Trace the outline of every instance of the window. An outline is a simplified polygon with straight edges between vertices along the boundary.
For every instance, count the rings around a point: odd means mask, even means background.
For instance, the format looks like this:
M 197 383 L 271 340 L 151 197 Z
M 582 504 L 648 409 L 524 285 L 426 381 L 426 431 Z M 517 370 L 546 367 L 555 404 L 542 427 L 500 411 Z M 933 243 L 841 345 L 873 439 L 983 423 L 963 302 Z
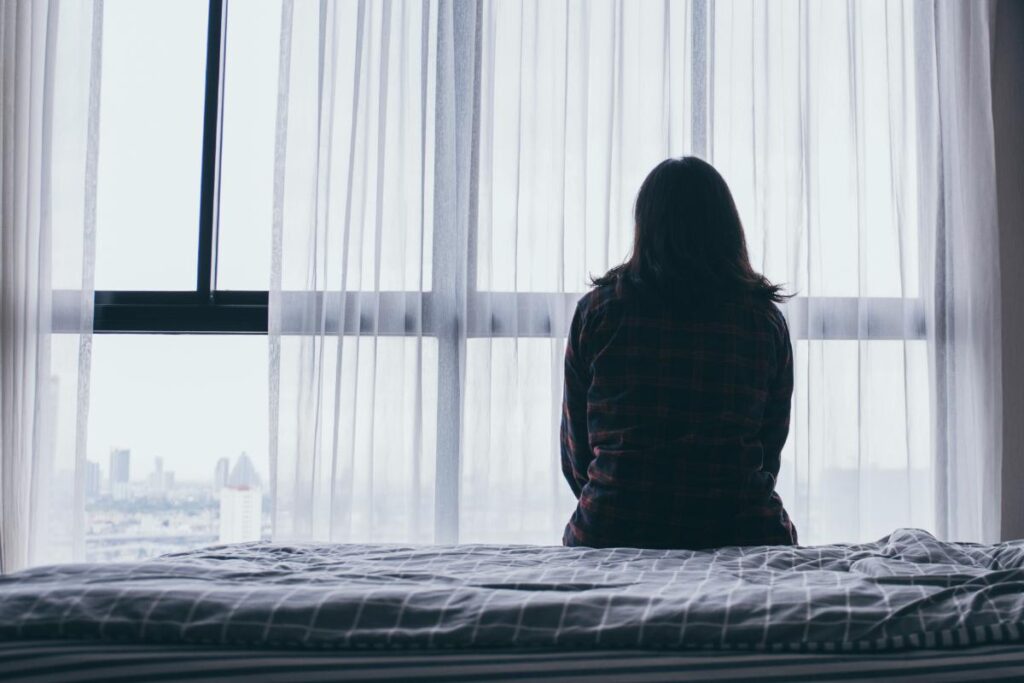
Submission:
M 766 231 L 800 218 L 801 208 L 775 202 L 777 185 L 796 178 L 814 188 L 812 207 L 834 216 L 827 239 L 811 246 L 822 267 L 803 276 L 815 296 L 798 296 L 788 307 L 801 382 L 815 383 L 815 368 L 834 357 L 850 368 L 870 354 L 902 377 L 907 367 L 924 364 L 925 319 L 919 277 L 914 215 L 895 216 L 894 206 L 914 207 L 914 196 L 897 196 L 888 170 L 891 128 L 867 115 L 855 141 L 802 126 L 796 110 L 774 104 L 765 111 L 773 135 L 757 139 L 737 112 L 765 106 L 763 87 L 801 97 L 797 76 L 741 90 L 727 84 L 757 81 L 764 59 L 796 64 L 798 40 L 787 34 L 800 18 L 781 24 L 780 42 L 758 42 L 750 27 L 759 7 L 694 0 L 690 13 L 668 10 L 663 22 L 653 22 L 633 5 L 594 5 L 591 20 L 611 37 L 627 31 L 658 36 L 636 54 L 595 54 L 592 64 L 569 60 L 564 75 L 544 70 L 545 60 L 561 45 L 552 30 L 580 40 L 547 6 L 501 3 L 485 5 L 482 39 L 497 46 L 480 82 L 480 106 L 488 112 L 477 140 L 480 167 L 477 224 L 470 223 L 465 302 L 440 264 L 459 236 L 452 224 L 435 224 L 417 196 L 396 209 L 395 225 L 416 225 L 415 236 L 399 240 L 386 220 L 377 243 L 353 244 L 346 263 L 331 263 L 327 278 L 345 276 L 344 294 L 316 295 L 286 273 L 282 296 L 324 307 L 328 330 L 346 336 L 372 329 L 386 341 L 371 351 L 400 364 L 409 344 L 423 344 L 430 367 L 420 368 L 424 395 L 438 397 L 430 412 L 433 455 L 414 486 L 400 496 L 437 540 L 514 540 L 565 518 L 568 491 L 548 492 L 532 501 L 534 472 L 555 464 L 526 458 L 505 472 L 480 454 L 495 449 L 539 454 L 557 431 L 557 365 L 575 301 L 586 287 L 586 277 L 628 250 L 631 206 L 623 200 L 607 206 L 608 187 L 586 174 L 587 154 L 621 154 L 629 171 L 622 185 L 636 188 L 661 150 L 650 145 L 645 131 L 662 126 L 670 147 L 681 145 L 712 158 L 729 180 L 747 225 L 752 258 L 772 277 L 785 272 L 795 245 L 768 244 Z M 88 526 L 96 538 L 133 535 L 149 540 L 89 545 L 94 557 L 127 557 L 211 540 L 221 514 L 248 520 L 258 495 L 213 502 L 244 450 L 260 483 L 271 476 L 266 451 L 242 425 L 262 422 L 267 402 L 265 351 L 270 280 L 280 6 L 278 2 L 136 2 L 109 0 L 105 12 L 103 135 L 95 305 L 94 425 L 90 431 L 90 454 L 103 453 Z M 831 433 L 794 429 L 782 489 L 804 483 L 808 464 L 792 454 L 797 445 L 834 451 L 829 474 L 851 495 L 878 497 L 878 526 L 885 527 L 890 508 L 882 504 L 890 475 L 931 477 L 928 443 L 915 442 L 898 451 L 914 462 L 887 462 L 886 440 L 916 440 L 908 424 L 895 424 L 875 407 L 850 420 L 828 420 L 829 403 L 797 403 L 794 422 L 831 425 Z M 881 69 L 882 38 L 865 30 L 855 48 L 868 73 L 859 80 L 857 98 L 824 82 L 817 117 L 850 117 L 855 103 L 889 101 L 891 81 L 868 76 Z M 846 389 L 911 404 L 917 427 L 927 421 L 927 385 L 888 382 L 883 372 L 875 383 Z M 501 490 L 503 508 L 525 511 L 521 518 L 493 515 L 485 493 L 460 485 L 460 477 L 514 482 Z M 421 137 L 429 133 L 414 102 L 402 102 L 382 124 Z M 127 522 L 126 498 L 164 515 L 165 528 L 188 527 L 188 533 L 149 534 L 146 521 Z M 548 133 L 573 116 L 588 125 L 567 131 L 566 168 L 550 164 Z M 793 170 L 775 142 L 796 136 L 813 148 L 804 169 Z M 552 94 L 569 82 L 591 89 L 585 109 L 569 111 Z M 386 478 L 387 463 L 361 463 L 358 476 L 372 496 Z M 530 411 L 516 413 L 491 388 L 496 372 Z M 643 91 L 666 87 L 669 113 L 644 108 Z M 345 298 L 345 311 L 376 310 L 379 317 L 333 319 L 332 296 Z M 133 356 L 162 359 L 149 380 L 127 369 Z M 613 145 L 604 140 L 612 117 L 634 122 Z M 875 441 L 878 463 L 858 461 L 862 438 Z M 436 498 L 453 499 L 459 514 L 431 516 Z M 817 41 L 847 40 L 825 17 Z M 174 439 L 162 444 L 148 441 L 165 426 L 159 420 L 173 421 Z M 403 522 L 380 511 L 388 533 L 401 540 Z M 547 227 L 563 220 L 581 226 L 556 239 Z M 457 372 L 460 356 L 465 360 L 466 385 L 438 380 Z M 113 472 L 131 451 L 127 486 Z M 526 89 L 538 105 L 525 117 L 519 105 Z M 858 260 L 857 240 L 870 240 L 872 259 Z M 509 266 L 517 260 L 536 259 L 544 266 L 525 271 Z M 421 164 L 419 141 L 402 164 Z M 202 444 L 189 436 L 200 428 L 216 437 Z M 184 485 L 206 476 L 206 495 Z M 416 68 L 417 49 L 396 56 Z M 686 40 L 662 40 L 665 24 Z M 899 119 L 913 137 L 913 112 Z M 295 87 L 316 87 L 314 71 Z M 305 332 L 284 320 L 284 335 Z M 140 404 L 156 407 L 130 420 Z M 466 345 L 450 331 L 468 329 Z M 522 52 L 522 40 L 535 40 L 534 50 Z M 402 444 L 388 446 L 399 464 Z M 598 241 L 587 230 L 601 222 Z M 566 196 L 584 198 L 564 208 Z

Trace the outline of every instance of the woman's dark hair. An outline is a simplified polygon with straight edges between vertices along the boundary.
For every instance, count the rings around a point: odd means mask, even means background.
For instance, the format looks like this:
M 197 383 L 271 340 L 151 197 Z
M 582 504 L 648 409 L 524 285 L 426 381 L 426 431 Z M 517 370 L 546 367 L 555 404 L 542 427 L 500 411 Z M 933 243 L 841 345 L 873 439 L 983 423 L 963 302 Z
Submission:
M 751 268 L 742 225 L 731 193 L 724 179 L 711 165 L 695 157 L 668 158 L 659 164 L 648 174 L 638 193 L 634 207 L 635 235 L 632 253 L 627 261 L 592 281 L 595 286 L 632 284 L 658 293 L 666 298 L 718 298 L 724 295 L 746 295 L 779 303 L 789 297 L 779 287 Z

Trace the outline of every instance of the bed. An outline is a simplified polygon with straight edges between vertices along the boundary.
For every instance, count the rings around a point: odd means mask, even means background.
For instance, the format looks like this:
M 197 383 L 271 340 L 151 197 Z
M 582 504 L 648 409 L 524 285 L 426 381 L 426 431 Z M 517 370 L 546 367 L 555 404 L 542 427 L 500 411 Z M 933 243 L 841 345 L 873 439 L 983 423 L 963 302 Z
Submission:
M 989 545 L 943 543 L 921 530 L 901 529 L 875 543 L 792 548 L 732 547 L 707 552 L 482 545 L 439 547 L 249 544 L 211 547 L 136 563 L 59 565 L 35 568 L 0 578 L 0 680 L 196 680 L 197 675 L 273 680 L 443 680 L 528 677 L 565 680 L 713 680 L 902 677 L 906 680 L 1020 679 L 1024 672 L 1024 542 Z

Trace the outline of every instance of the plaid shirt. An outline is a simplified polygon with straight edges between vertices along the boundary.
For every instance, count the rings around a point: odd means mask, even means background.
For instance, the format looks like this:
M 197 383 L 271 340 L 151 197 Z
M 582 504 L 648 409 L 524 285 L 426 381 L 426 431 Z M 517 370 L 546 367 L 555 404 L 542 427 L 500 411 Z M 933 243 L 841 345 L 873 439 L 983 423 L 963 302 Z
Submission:
M 565 545 L 598 547 L 703 548 L 730 545 L 795 544 L 798 536 L 775 489 L 782 449 L 787 437 L 793 384 L 792 351 L 786 322 L 775 305 L 751 300 L 682 305 L 670 304 L 629 287 L 602 286 L 583 296 L 576 309 L 567 346 L 561 437 L 562 470 L 579 502 L 562 538 Z

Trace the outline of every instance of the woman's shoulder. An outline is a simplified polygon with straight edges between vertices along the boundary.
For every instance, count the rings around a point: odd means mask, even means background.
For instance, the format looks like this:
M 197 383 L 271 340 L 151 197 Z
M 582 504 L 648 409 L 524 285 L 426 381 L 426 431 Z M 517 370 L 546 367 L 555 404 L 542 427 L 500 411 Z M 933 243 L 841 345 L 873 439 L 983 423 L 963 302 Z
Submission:
M 702 319 L 716 320 L 758 336 L 767 336 L 779 339 L 788 338 L 789 332 L 786 317 L 778 305 L 768 298 L 752 294 L 743 294 L 713 299 L 699 305 L 704 313 L 695 316 Z
M 778 338 L 789 338 L 789 332 L 787 319 L 778 305 L 773 301 L 761 298 L 752 298 L 742 303 L 743 306 L 759 324 L 764 325 L 772 335 Z
M 596 285 L 579 299 L 577 306 L 580 312 L 587 316 L 598 314 L 621 303 L 624 294 L 621 287 L 614 283 L 608 284 Z
M 788 334 L 788 324 L 784 314 L 776 303 L 772 301 L 766 301 L 764 305 L 765 314 L 771 323 L 778 327 L 780 331 Z
M 720 321 L 745 326 L 751 324 L 762 329 L 767 328 L 775 336 L 788 338 L 789 332 L 785 315 L 775 303 L 767 298 L 751 295 L 699 294 L 695 292 L 674 292 L 672 296 L 666 296 L 620 278 L 612 283 L 596 285 L 579 299 L 577 309 L 585 324 L 592 324 L 602 319 L 608 320 L 632 311 L 648 319 L 662 315 L 670 317 L 677 321 L 688 319 L 698 322 Z

